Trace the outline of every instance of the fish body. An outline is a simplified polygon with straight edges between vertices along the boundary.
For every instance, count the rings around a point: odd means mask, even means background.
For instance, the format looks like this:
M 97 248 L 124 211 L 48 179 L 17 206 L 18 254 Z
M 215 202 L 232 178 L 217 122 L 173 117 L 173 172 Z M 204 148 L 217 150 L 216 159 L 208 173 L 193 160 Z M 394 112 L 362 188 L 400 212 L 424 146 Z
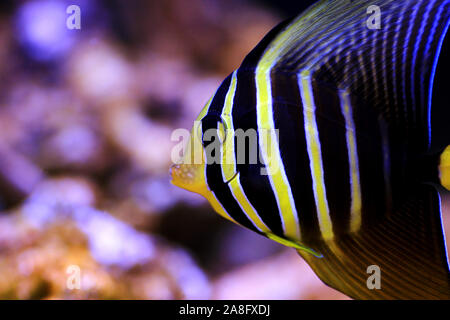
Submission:
M 194 125 L 183 161 L 172 168 L 172 183 L 205 196 L 217 212 L 226 218 L 271 239 L 296 249 L 326 284 L 354 298 L 361 299 L 450 299 L 450 277 L 441 217 L 441 193 L 448 187 L 450 159 L 450 129 L 434 129 L 432 119 L 441 117 L 450 107 L 438 97 L 448 92 L 434 90 L 434 83 L 450 71 L 441 54 L 448 46 L 450 35 L 446 37 L 450 21 L 450 0 L 363 0 L 357 1 L 321 0 L 298 16 L 284 21 L 267 34 L 236 70 L 227 77 L 201 112 Z M 381 288 L 373 288 L 368 283 L 368 271 L 374 266 L 380 269 Z M 371 23 L 371 19 L 379 19 L 378 24 Z

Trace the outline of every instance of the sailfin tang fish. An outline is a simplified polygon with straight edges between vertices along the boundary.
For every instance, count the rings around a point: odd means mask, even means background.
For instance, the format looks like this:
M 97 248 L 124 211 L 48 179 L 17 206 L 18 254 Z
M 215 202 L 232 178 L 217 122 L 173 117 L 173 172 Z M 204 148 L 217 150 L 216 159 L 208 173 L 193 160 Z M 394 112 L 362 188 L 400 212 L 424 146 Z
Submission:
M 321 0 L 299 15 L 278 24 L 245 58 L 240 67 L 226 78 L 200 114 L 192 130 L 185 158 L 172 168 L 172 183 L 205 196 L 219 214 L 234 222 L 297 250 L 323 282 L 353 298 L 360 299 L 450 299 L 450 276 L 441 217 L 441 197 L 450 183 L 450 132 L 443 118 L 449 107 L 441 98 L 449 93 L 443 84 L 450 73 L 448 62 L 443 57 L 450 52 L 450 37 L 447 33 L 450 23 L 450 0 Z M 211 163 L 208 159 L 208 152 L 215 138 L 206 138 L 208 130 L 224 134 L 214 155 L 223 161 Z M 381 287 L 373 289 L 368 283 L 371 266 L 379 267 Z M 371 21 L 373 13 L 379 19 L 378 24 Z M 251 155 L 256 153 L 258 161 L 251 161 Z M 192 158 L 202 159 L 193 164 Z

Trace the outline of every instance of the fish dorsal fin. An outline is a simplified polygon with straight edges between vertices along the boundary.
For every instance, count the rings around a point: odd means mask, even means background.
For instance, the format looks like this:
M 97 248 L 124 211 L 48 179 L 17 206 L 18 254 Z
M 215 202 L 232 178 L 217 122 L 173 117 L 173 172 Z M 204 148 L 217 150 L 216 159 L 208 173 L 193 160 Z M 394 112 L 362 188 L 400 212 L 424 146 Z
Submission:
M 432 186 L 424 185 L 414 192 L 410 192 L 408 198 L 400 208 L 388 220 L 362 232 L 343 236 L 337 241 L 322 242 L 315 247 L 323 254 L 323 258 L 317 258 L 302 251 L 298 253 L 305 259 L 322 281 L 334 288 L 356 299 L 450 299 L 450 277 L 440 218 L 440 196 Z M 379 276 L 379 290 L 372 275 Z M 378 275 L 373 274 L 379 271 Z
M 294 73 L 300 74 L 306 71 L 317 81 L 328 83 L 342 90 L 349 90 L 355 107 L 373 109 L 379 117 L 383 118 L 390 130 L 400 134 L 402 141 L 415 149 L 425 150 L 429 147 L 431 136 L 429 123 L 433 80 L 441 46 L 450 22 L 450 0 L 359 0 L 353 1 L 331 0 L 323 0 L 295 19 L 279 33 L 265 51 L 277 56 L 271 67 L 272 72 Z

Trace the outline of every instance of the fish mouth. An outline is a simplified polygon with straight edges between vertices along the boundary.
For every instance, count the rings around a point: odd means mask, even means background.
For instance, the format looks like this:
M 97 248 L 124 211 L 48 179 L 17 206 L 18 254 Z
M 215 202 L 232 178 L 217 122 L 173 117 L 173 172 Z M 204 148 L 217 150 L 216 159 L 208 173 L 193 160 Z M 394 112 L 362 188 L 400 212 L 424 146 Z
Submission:
M 179 174 L 180 174 L 179 170 L 181 170 L 181 165 L 177 164 L 174 164 L 170 166 L 169 171 L 170 183 L 176 186 L 183 188 L 183 184 L 180 180 L 180 178 Z M 231 178 L 223 182 L 224 184 L 228 184 L 237 178 L 240 172 L 236 172 Z M 189 173 L 184 173 L 188 176 L 190 176 L 189 178 L 193 178 L 191 177 Z
M 174 169 L 179 168 L 179 165 L 174 164 L 170 166 L 169 170 L 169 174 L 171 182 L 173 181 L 174 177 L 173 178 Z
M 177 180 L 175 174 L 176 171 L 180 169 L 180 165 L 176 164 L 172 164 L 169 169 L 170 183 L 176 186 L 182 187 L 178 184 L 177 182 L 176 184 Z
M 173 170 L 175 169 L 179 169 L 180 167 L 180 165 L 178 164 L 172 164 L 169 169 L 169 174 L 172 178 L 173 174 Z

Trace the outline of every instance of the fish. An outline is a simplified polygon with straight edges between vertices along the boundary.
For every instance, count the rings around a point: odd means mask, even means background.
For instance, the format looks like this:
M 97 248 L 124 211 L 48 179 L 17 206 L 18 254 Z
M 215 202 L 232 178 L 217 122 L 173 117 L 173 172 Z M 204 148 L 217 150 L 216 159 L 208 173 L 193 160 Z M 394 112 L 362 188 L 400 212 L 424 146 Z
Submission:
M 174 185 L 203 195 L 218 214 L 229 220 L 297 251 L 324 283 L 354 299 L 450 299 L 450 274 L 442 221 L 442 198 L 450 189 L 450 131 L 448 126 L 449 112 L 448 92 L 444 84 L 450 69 L 445 55 L 450 52 L 450 0 L 320 0 L 303 12 L 282 22 L 271 30 L 243 60 L 240 66 L 225 79 L 194 121 L 183 157 L 171 167 L 171 181 Z

